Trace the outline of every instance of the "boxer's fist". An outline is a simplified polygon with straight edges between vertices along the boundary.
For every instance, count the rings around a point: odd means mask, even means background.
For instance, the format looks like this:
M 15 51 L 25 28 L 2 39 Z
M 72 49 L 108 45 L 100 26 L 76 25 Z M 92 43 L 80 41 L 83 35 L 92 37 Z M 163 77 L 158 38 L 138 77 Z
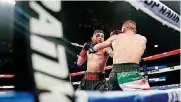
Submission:
M 89 49 L 90 52 L 92 53 L 96 53 L 96 51 L 94 47 L 96 44 L 92 43 L 91 42 Z
M 95 44 L 90 42 L 86 42 L 83 47 L 83 50 L 86 51 L 90 51 L 91 53 L 95 53 L 96 51 L 94 49 Z
M 88 51 L 90 47 L 91 43 L 90 42 L 86 42 L 83 47 L 83 50 Z

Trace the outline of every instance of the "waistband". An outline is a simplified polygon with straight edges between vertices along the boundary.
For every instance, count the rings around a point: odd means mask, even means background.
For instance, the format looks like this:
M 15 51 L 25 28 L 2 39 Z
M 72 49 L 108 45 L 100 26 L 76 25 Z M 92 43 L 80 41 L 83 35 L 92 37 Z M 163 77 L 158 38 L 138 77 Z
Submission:
M 127 72 L 134 71 L 138 71 L 139 66 L 140 68 L 139 64 L 135 63 L 120 63 L 116 64 L 113 64 L 113 66 L 112 71 L 121 72 Z
M 105 73 L 103 72 L 85 72 L 84 78 L 88 80 L 96 80 L 105 79 Z

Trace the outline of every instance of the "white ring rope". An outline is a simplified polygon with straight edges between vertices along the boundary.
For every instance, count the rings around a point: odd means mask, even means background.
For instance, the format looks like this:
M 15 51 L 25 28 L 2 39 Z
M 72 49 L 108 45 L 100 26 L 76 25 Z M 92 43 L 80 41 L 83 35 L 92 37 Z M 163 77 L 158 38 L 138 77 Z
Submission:
M 134 0 L 136 1 L 128 0 L 124 0 L 127 2 L 137 9 L 138 10 L 140 9 L 141 10 L 147 14 L 160 22 L 164 25 L 166 24 L 167 26 L 172 28 L 180 32 L 181 31 L 180 28 L 180 15 L 179 15 L 168 7 L 162 3 L 158 0 Z
M 77 44 L 79 43 L 71 43 L 72 45 L 83 48 L 83 45 Z
M 154 74 L 161 73 L 168 72 L 176 70 L 181 70 L 180 64 L 179 66 L 169 67 L 161 69 L 159 69 L 148 71 L 148 74 Z

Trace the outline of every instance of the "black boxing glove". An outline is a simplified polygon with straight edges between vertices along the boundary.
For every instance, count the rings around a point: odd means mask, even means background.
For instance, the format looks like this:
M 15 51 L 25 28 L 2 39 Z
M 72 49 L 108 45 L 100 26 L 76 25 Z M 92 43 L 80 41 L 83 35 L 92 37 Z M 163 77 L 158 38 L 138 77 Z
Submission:
M 110 36 L 115 35 L 119 35 L 117 34 L 123 33 L 119 30 L 113 30 L 110 34 Z
M 85 57 L 86 55 L 87 50 L 88 51 L 92 53 L 95 53 L 96 52 L 94 48 L 95 44 L 96 43 L 86 42 L 83 47 L 82 50 L 79 55 L 82 57 Z
M 79 55 L 79 56 L 84 57 L 85 57 L 88 50 L 89 50 L 91 42 L 90 44 L 90 42 L 86 42 L 83 47 Z
M 94 47 L 96 44 L 95 43 L 91 43 L 89 47 L 89 51 L 92 53 L 96 53 L 97 52 Z
M 91 42 L 90 44 L 90 42 L 86 42 L 83 47 L 83 50 L 88 51 L 90 47 Z

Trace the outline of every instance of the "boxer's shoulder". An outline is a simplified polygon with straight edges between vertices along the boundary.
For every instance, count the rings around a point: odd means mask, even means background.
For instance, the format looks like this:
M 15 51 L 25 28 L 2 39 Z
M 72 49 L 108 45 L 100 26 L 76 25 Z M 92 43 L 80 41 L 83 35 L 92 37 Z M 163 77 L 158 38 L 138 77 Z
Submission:
M 144 40 L 146 40 L 146 37 L 140 34 L 135 34 L 136 36 Z
M 139 34 L 136 34 L 136 35 L 139 39 L 140 40 L 145 43 L 147 42 L 147 41 L 146 37 Z
M 145 41 L 147 41 L 146 37 L 141 35 L 140 34 L 140 38 Z

